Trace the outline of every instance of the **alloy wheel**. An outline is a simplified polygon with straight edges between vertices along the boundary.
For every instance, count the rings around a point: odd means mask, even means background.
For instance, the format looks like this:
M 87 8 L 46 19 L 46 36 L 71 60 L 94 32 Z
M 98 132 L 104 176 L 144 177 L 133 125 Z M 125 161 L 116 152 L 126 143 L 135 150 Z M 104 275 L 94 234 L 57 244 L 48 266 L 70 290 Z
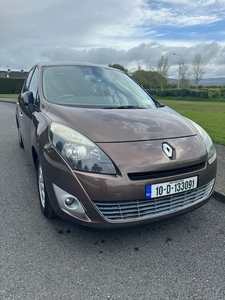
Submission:
M 43 208 L 45 208 L 45 204 L 46 202 L 45 197 L 46 199 L 45 190 L 45 186 L 44 181 L 42 168 L 39 162 L 38 171 L 38 182 L 39 192 L 41 204 Z

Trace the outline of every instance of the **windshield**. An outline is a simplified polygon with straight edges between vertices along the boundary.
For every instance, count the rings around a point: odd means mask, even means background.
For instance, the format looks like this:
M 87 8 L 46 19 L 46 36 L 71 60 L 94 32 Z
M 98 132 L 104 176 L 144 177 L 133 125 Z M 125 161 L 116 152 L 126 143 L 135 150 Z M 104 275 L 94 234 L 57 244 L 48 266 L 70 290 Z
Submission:
M 82 65 L 72 66 L 57 66 L 45 67 L 43 70 L 43 93 L 46 100 L 50 102 L 62 105 L 83 107 L 100 108 L 151 108 L 156 107 L 154 102 L 150 96 L 134 81 L 126 74 L 115 69 L 111 69 L 102 67 Z

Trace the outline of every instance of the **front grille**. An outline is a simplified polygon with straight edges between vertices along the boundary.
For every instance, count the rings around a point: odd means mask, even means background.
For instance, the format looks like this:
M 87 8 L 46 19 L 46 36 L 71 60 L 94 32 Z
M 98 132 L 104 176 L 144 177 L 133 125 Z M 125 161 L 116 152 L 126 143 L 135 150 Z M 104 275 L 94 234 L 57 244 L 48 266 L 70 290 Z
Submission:
M 205 168 L 205 162 L 203 162 L 198 164 L 190 166 L 180 168 L 169 170 L 158 171 L 148 172 L 132 173 L 128 173 L 128 175 L 129 179 L 133 181 L 142 180 L 154 179 L 172 176 L 184 174 L 201 170 L 201 169 Z
M 212 190 L 215 181 L 214 179 L 205 185 L 190 191 L 186 191 L 186 192 L 169 196 L 150 199 L 134 200 L 115 202 L 94 202 L 101 215 L 106 219 L 113 222 L 122 222 L 139 220 L 144 219 L 148 219 L 172 213 L 183 209 L 191 206 L 207 198 Z

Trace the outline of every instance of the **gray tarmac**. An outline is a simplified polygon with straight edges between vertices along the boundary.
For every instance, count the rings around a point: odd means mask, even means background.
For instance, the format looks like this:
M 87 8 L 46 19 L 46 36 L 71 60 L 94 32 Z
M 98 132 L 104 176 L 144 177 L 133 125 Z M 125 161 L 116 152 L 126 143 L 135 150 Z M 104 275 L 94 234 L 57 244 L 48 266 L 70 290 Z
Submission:
M 215 198 L 219 200 L 225 201 L 225 146 L 217 145 L 216 143 L 215 147 L 217 152 L 217 176 L 215 188 L 214 197 Z

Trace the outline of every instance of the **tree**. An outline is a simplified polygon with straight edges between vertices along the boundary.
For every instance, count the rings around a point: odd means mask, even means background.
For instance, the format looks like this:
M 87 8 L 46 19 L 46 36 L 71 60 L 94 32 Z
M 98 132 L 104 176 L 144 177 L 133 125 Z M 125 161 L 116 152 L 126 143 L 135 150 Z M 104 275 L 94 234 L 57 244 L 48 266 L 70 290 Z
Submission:
M 160 83 L 166 80 L 166 78 L 164 77 L 156 71 L 147 71 L 139 69 L 133 73 L 132 76 L 143 88 L 148 89 L 153 89 L 158 88 L 160 87 Z
M 203 76 L 205 73 L 203 66 L 203 61 L 200 53 L 197 53 L 194 57 L 193 62 L 192 60 L 191 73 L 192 77 L 195 83 L 196 88 L 196 90 L 199 85 L 199 82 L 202 80 Z
M 145 88 L 149 88 L 149 82 L 147 74 L 147 71 L 139 69 L 133 73 L 132 76 L 134 80 L 138 82 L 141 86 Z
M 121 70 L 127 73 L 128 73 L 128 70 L 123 67 L 122 65 L 118 64 L 110 64 L 107 66 Z
M 158 73 L 161 75 L 161 79 L 162 79 L 160 83 L 161 86 L 161 90 L 163 90 L 163 85 L 166 85 L 167 83 L 168 71 L 170 66 L 168 62 L 168 58 L 165 58 L 164 56 L 160 56 L 162 57 L 158 60 L 157 69 Z
M 180 59 L 179 66 L 179 75 L 180 83 L 179 87 L 187 88 L 186 87 L 190 85 L 189 80 L 189 73 L 188 75 L 189 66 L 185 61 L 183 58 L 181 61 Z

